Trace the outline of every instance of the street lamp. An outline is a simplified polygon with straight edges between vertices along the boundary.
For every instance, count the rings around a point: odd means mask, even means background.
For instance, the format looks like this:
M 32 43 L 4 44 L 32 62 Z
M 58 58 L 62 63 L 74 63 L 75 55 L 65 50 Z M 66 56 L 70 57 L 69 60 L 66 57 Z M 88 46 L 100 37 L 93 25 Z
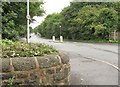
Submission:
M 60 42 L 63 42 L 63 38 L 61 34 L 61 25 L 59 26 L 60 28 Z
M 29 22 L 30 18 L 29 13 L 29 0 L 27 0 L 27 43 L 29 43 Z
M 61 25 L 59 26 L 60 28 L 60 37 L 61 35 Z

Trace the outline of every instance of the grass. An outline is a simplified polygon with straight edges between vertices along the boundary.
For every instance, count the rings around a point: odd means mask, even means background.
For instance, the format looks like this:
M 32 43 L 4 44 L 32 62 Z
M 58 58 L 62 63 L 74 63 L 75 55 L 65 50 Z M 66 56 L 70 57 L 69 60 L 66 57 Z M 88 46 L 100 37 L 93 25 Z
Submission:
M 26 57 L 41 56 L 51 54 L 55 54 L 59 53 L 54 47 L 43 44 L 39 43 L 41 44 L 29 44 L 31 43 L 27 44 L 29 43 L 17 42 L 19 41 L 14 42 L 10 40 L 0 40 L 0 45 L 2 48 L 2 53 L 1 58 L 5 58 L 18 57 Z
M 120 40 L 69 40 L 65 39 L 65 41 L 73 41 L 80 42 L 93 43 L 120 43 Z
M 11 87 L 12 87 L 13 83 L 13 82 L 15 79 L 15 77 L 11 77 L 13 78 L 9 78 L 8 83 L 9 81 L 8 86 Z

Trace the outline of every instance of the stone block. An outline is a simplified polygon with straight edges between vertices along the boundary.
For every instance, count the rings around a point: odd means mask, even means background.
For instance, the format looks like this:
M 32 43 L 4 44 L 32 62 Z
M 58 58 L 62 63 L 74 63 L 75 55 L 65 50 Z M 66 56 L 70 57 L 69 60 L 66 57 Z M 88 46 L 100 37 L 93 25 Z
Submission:
M 40 76 L 45 76 L 46 74 L 46 70 L 41 70 L 40 72 Z
M 70 85 L 69 76 L 66 78 L 65 78 L 63 82 L 66 84 L 64 85 Z
M 30 78 L 35 79 L 41 78 L 40 77 L 40 73 L 37 71 L 35 72 L 30 73 Z
M 23 83 L 23 81 L 21 80 L 15 80 L 14 82 L 13 80 L 13 85 L 19 85 Z
M 2 80 L 8 80 L 13 77 L 13 74 L 2 74 Z
M 17 73 L 17 78 L 27 78 L 28 76 L 28 74 L 26 73 L 19 73 L 18 75 Z
M 59 55 L 63 64 L 67 64 L 69 62 L 69 58 L 66 54 L 60 53 Z
M 60 64 L 60 60 L 57 58 L 51 55 L 46 56 L 37 58 L 39 65 L 41 69 L 43 68 L 47 68 L 58 65 Z
M 63 80 L 65 77 L 64 78 L 64 73 L 56 73 L 54 76 L 54 80 L 57 81 Z
M 69 75 L 70 71 L 70 67 L 65 67 L 64 70 L 64 76 L 67 77 Z
M 2 72 L 10 72 L 11 71 L 10 68 L 10 59 L 2 59 Z M 0 60 L 0 62 L 1 62 L 1 61 Z
M 24 81 L 25 84 L 30 85 L 39 85 L 40 83 L 39 79 L 33 80 L 35 79 L 28 79 Z
M 64 72 L 63 71 L 63 66 L 60 66 L 56 67 L 56 73 Z
M 52 85 L 54 82 L 54 78 L 52 77 L 44 77 L 42 80 L 42 85 Z
M 29 70 L 37 68 L 36 67 L 34 58 L 30 57 L 32 58 L 21 58 L 23 57 L 19 58 L 12 59 L 13 65 L 15 71 L 28 71 Z
M 2 78 L 2 73 L 0 73 L 0 81 Z
M 9 84 L 9 82 L 10 81 L 6 80 L 2 82 L 2 85 L 5 86 Z
M 54 74 L 55 72 L 55 70 L 53 69 L 47 69 L 46 72 L 46 74 Z

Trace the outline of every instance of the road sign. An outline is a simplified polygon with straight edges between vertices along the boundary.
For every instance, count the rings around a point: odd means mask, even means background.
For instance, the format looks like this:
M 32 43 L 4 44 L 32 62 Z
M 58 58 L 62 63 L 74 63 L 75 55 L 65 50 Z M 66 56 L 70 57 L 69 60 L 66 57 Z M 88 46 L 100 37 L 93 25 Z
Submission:
M 30 20 L 31 19 L 30 15 L 28 15 L 26 16 L 27 20 Z

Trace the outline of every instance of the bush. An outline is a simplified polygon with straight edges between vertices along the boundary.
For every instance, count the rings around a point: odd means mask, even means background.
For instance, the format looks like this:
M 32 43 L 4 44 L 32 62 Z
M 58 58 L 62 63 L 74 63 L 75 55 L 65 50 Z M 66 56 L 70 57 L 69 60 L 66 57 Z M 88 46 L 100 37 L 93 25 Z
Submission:
M 29 57 L 38 56 L 42 56 L 48 54 L 57 54 L 58 52 L 54 47 L 43 44 L 39 43 L 41 44 L 33 44 L 29 43 L 28 45 L 28 43 L 18 42 L 19 41 L 14 42 L 10 40 L 0 40 L 0 44 L 2 47 L 2 58 L 18 57 Z

